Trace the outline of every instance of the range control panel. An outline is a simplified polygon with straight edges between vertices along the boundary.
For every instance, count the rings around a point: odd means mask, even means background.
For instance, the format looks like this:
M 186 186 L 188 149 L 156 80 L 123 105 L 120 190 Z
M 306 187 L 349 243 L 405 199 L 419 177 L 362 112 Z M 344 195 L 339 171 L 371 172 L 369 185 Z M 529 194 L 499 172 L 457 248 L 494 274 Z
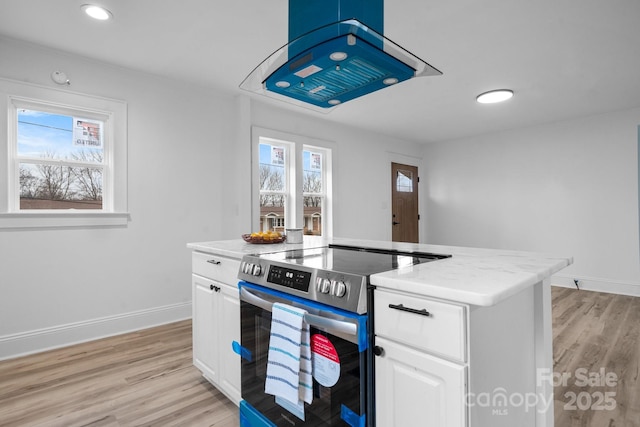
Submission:
M 271 283 L 306 292 L 308 292 L 311 281 L 311 273 L 309 272 L 295 270 L 274 265 L 271 265 L 268 271 L 267 280 L 270 284 Z
M 241 262 L 238 278 L 247 282 L 262 286 L 349 311 L 363 314 L 367 312 L 366 296 L 367 280 L 365 276 L 344 273 L 328 270 L 311 268 L 297 265 L 293 266 L 285 262 L 274 261 L 262 259 L 258 256 L 246 255 Z

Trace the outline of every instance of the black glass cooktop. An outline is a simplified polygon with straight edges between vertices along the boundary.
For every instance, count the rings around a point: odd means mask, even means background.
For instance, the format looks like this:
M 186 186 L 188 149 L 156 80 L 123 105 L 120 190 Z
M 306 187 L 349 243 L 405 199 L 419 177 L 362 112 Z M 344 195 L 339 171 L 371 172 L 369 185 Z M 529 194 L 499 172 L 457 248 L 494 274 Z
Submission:
M 452 256 L 448 255 L 420 252 L 408 252 L 392 250 L 387 250 L 340 245 L 329 245 L 329 247 L 293 250 L 261 255 L 261 258 L 274 261 L 285 262 L 290 264 L 299 265 L 311 268 L 367 276 L 373 274 L 450 257 Z

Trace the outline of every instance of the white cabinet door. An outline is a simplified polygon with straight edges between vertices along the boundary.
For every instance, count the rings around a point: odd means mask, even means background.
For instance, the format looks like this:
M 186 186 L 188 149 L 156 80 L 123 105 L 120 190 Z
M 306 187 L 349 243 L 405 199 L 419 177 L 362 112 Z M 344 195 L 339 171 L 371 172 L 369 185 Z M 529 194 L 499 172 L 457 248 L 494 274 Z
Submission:
M 416 426 L 459 427 L 466 426 L 465 386 L 466 371 L 465 366 L 449 362 L 383 338 L 376 337 L 376 345 L 383 348 L 383 354 L 375 359 L 376 418 L 377 426 L 384 427 Z
M 240 304 L 238 287 L 221 284 L 221 290 L 218 295 L 219 303 L 219 333 L 218 348 L 220 357 L 219 374 L 219 384 L 226 394 L 234 403 L 239 404 L 241 397 L 241 363 L 240 356 L 233 351 L 232 345 L 233 341 L 240 343 Z
M 218 333 L 218 325 L 216 322 L 217 311 L 216 302 L 217 296 L 215 290 L 219 285 L 215 282 L 196 275 L 192 275 L 192 286 L 193 294 L 192 298 L 193 310 L 192 326 L 193 328 L 193 363 L 210 381 L 218 382 L 218 359 L 217 344 L 219 340 Z

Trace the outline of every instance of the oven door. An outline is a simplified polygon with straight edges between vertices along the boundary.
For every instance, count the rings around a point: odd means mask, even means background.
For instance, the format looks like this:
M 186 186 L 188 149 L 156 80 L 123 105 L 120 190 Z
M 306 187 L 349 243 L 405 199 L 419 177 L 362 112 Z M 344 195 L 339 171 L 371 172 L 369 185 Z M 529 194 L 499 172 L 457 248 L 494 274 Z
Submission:
M 366 416 L 367 388 L 367 355 L 368 351 L 367 316 L 347 312 L 307 300 L 245 282 L 240 282 L 241 316 L 241 347 L 236 351 L 241 354 L 242 398 L 240 413 L 241 426 L 366 426 L 368 421 Z M 271 305 L 276 302 L 286 303 L 308 311 L 305 320 L 310 325 L 313 369 L 313 402 L 299 407 L 284 400 L 265 393 L 265 385 L 271 323 Z

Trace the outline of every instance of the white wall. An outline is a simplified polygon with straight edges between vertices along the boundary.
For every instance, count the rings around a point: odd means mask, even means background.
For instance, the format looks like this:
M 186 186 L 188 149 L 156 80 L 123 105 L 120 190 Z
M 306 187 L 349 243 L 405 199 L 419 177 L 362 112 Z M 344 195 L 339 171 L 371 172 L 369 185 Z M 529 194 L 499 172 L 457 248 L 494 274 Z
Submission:
M 425 166 L 422 174 L 427 188 L 426 224 L 429 243 L 536 251 L 574 256 L 574 264 L 554 277 L 552 283 L 573 286 L 573 278 L 579 279 L 583 288 L 596 289 L 640 295 L 639 238 L 638 229 L 638 129 L 640 122 L 640 109 L 631 110 L 542 126 L 429 145 L 424 148 Z
M 319 114 L 317 119 L 291 112 L 284 113 L 254 100 L 251 109 L 252 125 L 333 142 L 336 146 L 333 168 L 334 186 L 334 236 L 383 240 L 391 240 L 391 161 L 415 165 L 419 165 L 422 160 L 422 145 L 375 133 L 339 125 L 328 121 L 323 115 Z
M 219 237 L 222 225 L 220 211 L 222 196 L 219 173 L 220 155 L 235 138 L 233 98 L 196 87 L 0 38 L 0 76 L 56 88 L 49 76 L 53 70 L 63 70 L 72 82 L 68 90 L 124 100 L 128 103 L 128 201 L 130 221 L 127 227 L 109 228 L 30 230 L 0 230 L 0 358 L 75 341 L 189 317 L 191 313 L 190 253 L 186 246 L 189 241 L 213 240 Z M 1 165 L 0 169 L 4 174 L 7 166 Z
M 190 317 L 190 257 L 186 242 L 236 238 L 250 229 L 250 167 L 251 125 L 335 142 L 334 235 L 344 237 L 390 240 L 390 161 L 420 165 L 423 214 L 421 242 L 541 251 L 573 255 L 576 261 L 557 281 L 578 277 L 588 285 L 628 290 L 640 284 L 638 230 L 637 126 L 640 121 L 639 109 L 574 121 L 426 146 L 331 123 L 329 116 L 308 117 L 259 102 L 132 71 L 0 37 L 0 76 L 56 88 L 49 76 L 54 69 L 66 72 L 73 84 L 67 90 L 125 100 L 128 104 L 129 182 L 128 186 L 130 221 L 128 227 L 0 231 L 0 358 Z
M 0 77 L 58 88 L 49 78 L 53 70 L 65 71 L 71 81 L 70 91 L 124 100 L 128 103 L 128 201 L 130 221 L 127 227 L 36 230 L 0 230 L 0 359 L 98 337 L 190 317 L 190 253 L 185 243 L 236 238 L 251 229 L 250 204 L 251 126 L 256 126 L 332 141 L 337 145 L 334 167 L 336 177 L 334 231 L 335 236 L 390 239 L 390 161 L 419 164 L 423 150 L 420 145 L 333 124 L 320 115 L 311 118 L 250 100 L 245 95 L 231 96 L 212 90 L 133 71 L 0 37 Z

